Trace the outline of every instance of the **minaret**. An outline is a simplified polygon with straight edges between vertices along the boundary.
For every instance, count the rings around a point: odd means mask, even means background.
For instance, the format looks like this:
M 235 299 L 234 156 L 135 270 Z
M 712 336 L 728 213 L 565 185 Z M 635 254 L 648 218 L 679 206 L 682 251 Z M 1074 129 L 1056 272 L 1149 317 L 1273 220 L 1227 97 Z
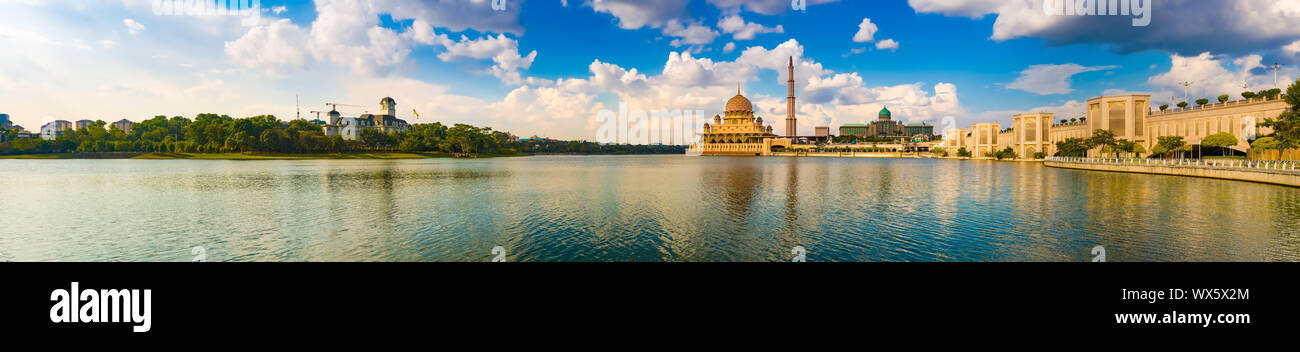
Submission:
M 797 129 L 795 113 L 794 78 L 793 80 L 794 71 L 793 58 L 791 55 L 788 70 L 788 91 L 787 104 L 786 133 L 786 137 L 793 137 L 797 136 Z

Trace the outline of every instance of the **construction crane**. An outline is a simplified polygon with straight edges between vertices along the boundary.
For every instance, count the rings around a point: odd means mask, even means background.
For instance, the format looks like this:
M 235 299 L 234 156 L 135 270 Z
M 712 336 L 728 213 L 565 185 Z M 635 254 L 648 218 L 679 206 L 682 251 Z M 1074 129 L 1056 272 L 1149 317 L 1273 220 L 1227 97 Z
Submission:
M 338 103 L 325 103 L 325 105 L 330 106 L 332 111 L 333 111 L 337 110 L 337 106 L 359 107 L 365 107 L 361 105 L 348 104 Z
M 320 114 L 323 112 L 321 111 L 309 111 L 309 113 L 313 113 L 316 114 L 316 120 L 320 120 Z

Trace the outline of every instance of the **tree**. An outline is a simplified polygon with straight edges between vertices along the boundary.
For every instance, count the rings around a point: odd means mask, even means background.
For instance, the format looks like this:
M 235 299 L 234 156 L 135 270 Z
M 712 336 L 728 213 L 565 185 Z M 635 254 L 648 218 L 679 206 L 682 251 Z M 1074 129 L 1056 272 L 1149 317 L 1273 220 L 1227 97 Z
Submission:
M 1258 139 L 1251 143 L 1251 149 L 1267 150 L 1271 150 L 1280 149 L 1281 145 L 1274 137 L 1264 137 Z
M 931 154 L 939 155 L 944 157 L 948 157 L 948 152 L 946 148 L 942 147 L 937 147 L 930 150 Z
M 972 153 L 965 148 L 964 147 L 960 147 L 957 151 L 957 156 L 960 157 L 964 157 L 968 158 L 972 156 Z
M 1142 146 L 1135 141 L 1132 141 L 1124 139 L 1118 139 L 1115 144 L 1112 148 L 1112 152 L 1116 153 L 1116 157 L 1119 158 L 1120 157 L 1119 153 L 1137 153 L 1137 150 Z
M 1230 133 L 1224 132 L 1220 132 L 1208 136 L 1203 139 L 1201 143 L 1202 146 L 1217 148 L 1223 148 L 1222 155 L 1226 156 L 1227 147 L 1233 146 L 1238 144 L 1238 141 L 1236 137 Z
M 1077 122 L 1078 120 L 1078 118 L 1071 118 L 1070 121 L 1072 123 Z
M 1061 119 L 1060 122 L 1060 124 L 1066 124 L 1068 120 L 1066 119 Z
M 1179 102 L 1176 106 L 1180 108 L 1181 109 L 1186 109 L 1186 108 L 1188 105 L 1188 103 L 1184 101 L 1185 102 Z
M 1195 101 L 1196 103 L 1199 107 L 1203 107 L 1204 105 L 1208 104 L 1209 100 L 1204 98 L 1200 98 Z
M 1183 136 L 1159 136 L 1157 146 L 1153 148 L 1153 152 L 1160 154 L 1165 154 L 1185 151 L 1189 147 L 1185 141 L 1183 141 Z
M 1087 151 L 1091 148 L 1085 139 L 1081 138 L 1068 138 L 1064 140 L 1056 142 L 1057 156 L 1079 157 L 1086 156 Z
M 1147 152 L 1145 148 L 1142 144 L 1138 143 L 1135 142 L 1128 152 L 1133 152 L 1135 157 L 1139 157 L 1142 153 L 1146 153 Z
M 1013 160 L 1019 157 L 1012 147 L 1008 147 L 1000 151 L 995 152 L 993 156 L 994 157 L 999 160 L 1005 159 L 1009 159 Z
M 1246 91 L 1241 93 L 1241 96 L 1246 99 L 1251 99 L 1255 97 L 1257 95 L 1253 92 L 1249 91 Z
M 1107 147 L 1107 146 L 1114 147 L 1118 145 L 1119 141 L 1114 134 L 1114 133 L 1108 130 L 1098 129 L 1094 131 L 1093 136 L 1088 139 L 1088 145 L 1090 148 Z
M 1168 148 L 1162 145 L 1156 145 L 1151 150 L 1152 154 L 1156 155 L 1160 155 L 1164 156 L 1165 154 L 1169 153 Z
M 1169 106 L 1168 104 L 1162 104 L 1164 105 L 1160 105 L 1159 108 L 1162 112 L 1167 110 Z
M 1229 95 L 1225 94 L 1223 94 L 1219 96 L 1218 95 L 1217 100 L 1221 103 L 1225 103 L 1230 99 Z
M 1258 125 L 1271 128 L 1274 132 L 1266 137 L 1273 137 L 1279 144 L 1279 149 L 1285 149 L 1300 148 L 1300 78 L 1294 83 L 1287 88 L 1287 94 L 1283 96 L 1283 100 L 1290 104 L 1290 109 L 1280 115 L 1275 119 L 1268 119 Z

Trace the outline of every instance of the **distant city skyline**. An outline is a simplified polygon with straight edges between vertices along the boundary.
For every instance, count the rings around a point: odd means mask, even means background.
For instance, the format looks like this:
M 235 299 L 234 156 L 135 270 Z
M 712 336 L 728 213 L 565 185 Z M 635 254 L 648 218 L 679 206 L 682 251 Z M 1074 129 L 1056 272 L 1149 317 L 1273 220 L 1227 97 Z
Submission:
M 1053 112 L 1059 118 L 1082 116 L 1084 101 L 1100 95 L 1150 93 L 1153 106 L 1182 98 L 1186 87 L 1190 100 L 1274 88 L 1273 62 L 1281 64 L 1276 76 L 1282 87 L 1300 76 L 1300 0 L 1159 2 L 1152 5 L 1150 26 L 1135 27 L 1123 16 L 1052 16 L 1041 11 L 1042 1 L 949 1 L 927 0 L 861 2 L 809 0 L 806 10 L 793 10 L 787 0 L 507 1 L 504 11 L 493 10 L 491 1 L 339 0 L 299 1 L 262 0 L 260 18 L 248 27 L 236 16 L 158 16 L 150 0 L 89 2 L 57 1 L 0 3 L 0 40 L 10 54 L 0 59 L 0 112 L 29 131 L 38 132 L 44 119 L 138 121 L 157 115 L 225 114 L 237 117 L 272 114 L 285 121 L 295 117 L 295 94 L 300 97 L 302 117 L 312 119 L 325 102 L 372 105 L 375 96 L 390 96 L 404 103 L 397 116 L 412 123 L 467 123 L 529 136 L 593 140 L 596 112 L 627 102 L 632 109 L 700 109 L 712 117 L 741 81 L 757 115 L 772 123 L 777 135 L 785 135 L 787 57 L 795 57 L 798 128 L 808 134 L 817 127 L 869 122 L 887 105 L 898 122 L 940 124 L 944 116 L 955 116 L 959 128 L 986 121 L 1009 123 L 1017 112 Z M 364 107 L 344 114 L 361 115 Z

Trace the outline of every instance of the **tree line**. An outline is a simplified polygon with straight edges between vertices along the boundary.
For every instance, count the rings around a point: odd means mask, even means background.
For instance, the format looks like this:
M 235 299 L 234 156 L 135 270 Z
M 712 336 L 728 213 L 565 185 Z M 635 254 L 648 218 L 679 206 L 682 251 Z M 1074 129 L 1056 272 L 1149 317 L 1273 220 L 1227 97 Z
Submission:
M 79 153 L 119 152 L 142 153 L 333 153 L 386 151 L 491 154 L 520 153 L 568 153 L 601 154 L 682 153 L 686 147 L 678 146 L 606 145 L 583 141 L 549 141 L 543 142 L 521 141 L 510 133 L 464 124 L 444 125 L 440 123 L 412 124 L 406 132 L 388 133 L 375 129 L 362 129 L 356 140 L 346 140 L 339 136 L 326 136 L 318 122 L 306 120 L 281 121 L 272 115 L 262 115 L 245 118 L 233 118 L 227 115 L 199 114 L 193 120 L 179 116 L 171 117 L 159 116 L 134 124 L 127 132 L 103 121 L 96 121 L 84 127 L 67 130 L 51 140 L 36 138 L 17 138 L 18 129 L 0 131 L 6 138 L 0 144 L 0 154 Z

